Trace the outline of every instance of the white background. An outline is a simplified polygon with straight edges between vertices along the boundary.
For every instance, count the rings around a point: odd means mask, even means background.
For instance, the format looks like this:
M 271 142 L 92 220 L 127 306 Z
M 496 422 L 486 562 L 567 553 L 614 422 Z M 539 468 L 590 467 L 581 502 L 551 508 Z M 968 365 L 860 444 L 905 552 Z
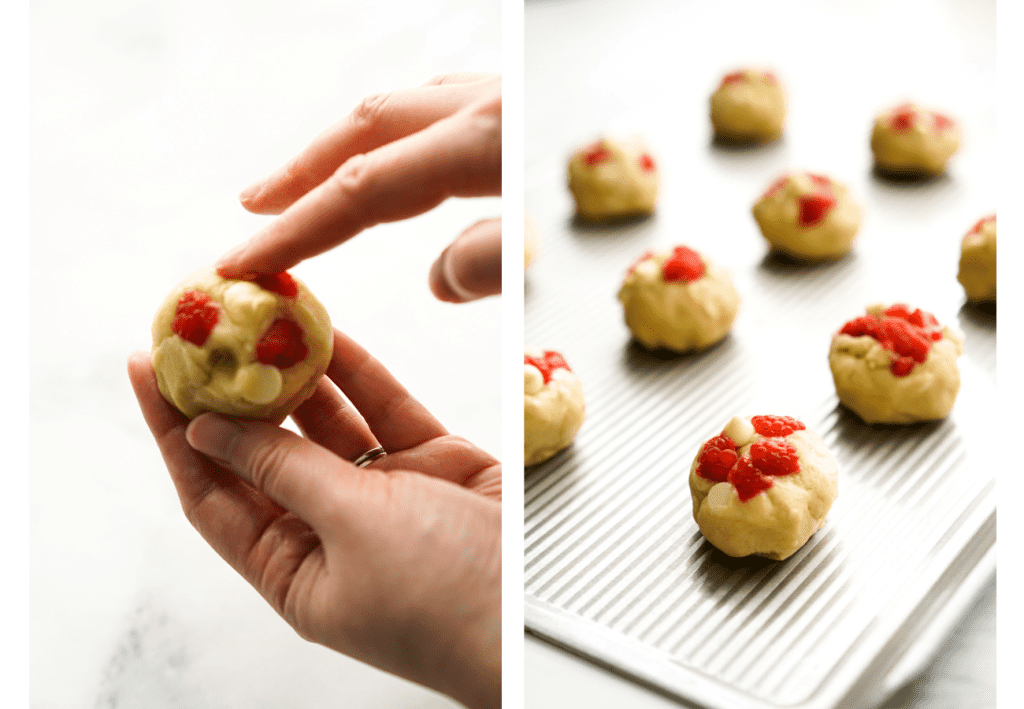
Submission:
M 370 93 L 415 86 L 444 71 L 501 71 L 500 3 L 471 0 L 363 2 L 250 0 L 104 0 L 100 2 L 41 0 L 31 4 L 31 576 L 31 704 L 34 709 L 287 707 L 443 707 L 451 701 L 299 639 L 253 590 L 208 548 L 181 513 L 173 487 L 132 395 L 124 364 L 130 351 L 150 348 L 150 319 L 164 296 L 182 276 L 210 262 L 273 219 L 247 214 L 236 200 L 240 190 L 278 167 Z M 500 298 L 460 307 L 436 302 L 426 288 L 429 265 L 449 241 L 475 220 L 500 214 L 500 200 L 452 200 L 425 217 L 372 229 L 334 251 L 293 269 L 326 305 L 334 323 L 376 355 L 448 428 L 500 456 L 499 376 Z

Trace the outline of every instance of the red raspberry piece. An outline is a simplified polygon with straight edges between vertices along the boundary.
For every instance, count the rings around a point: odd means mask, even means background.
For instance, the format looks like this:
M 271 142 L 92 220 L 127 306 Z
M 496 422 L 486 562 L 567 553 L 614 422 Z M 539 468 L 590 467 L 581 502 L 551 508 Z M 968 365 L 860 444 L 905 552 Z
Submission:
M 724 482 L 728 480 L 729 472 L 737 462 L 738 458 L 734 441 L 723 433 L 707 441 L 701 451 L 698 460 L 697 474 L 702 477 L 717 482 Z
M 774 73 L 770 71 L 765 71 L 763 74 L 764 79 L 769 83 L 773 84 L 777 84 L 778 80 Z
M 935 126 L 937 130 L 943 130 L 953 126 L 954 122 L 949 118 L 944 115 L 935 112 L 933 115 Z
M 758 470 L 766 475 L 781 476 L 795 474 L 800 472 L 799 460 L 796 448 L 784 438 L 768 438 L 754 442 L 751 446 L 750 451 L 751 461 Z
M 649 250 L 645 250 L 628 268 L 626 274 L 627 276 L 632 274 L 640 264 L 647 260 L 653 256 L 653 251 Z
M 805 430 L 805 425 L 800 421 L 794 418 L 786 416 L 779 416 L 763 415 L 751 417 L 751 422 L 756 432 L 762 436 L 769 437 L 774 437 L 787 436 L 796 431 L 801 430 Z
M 684 246 L 678 246 L 673 249 L 673 254 L 662 266 L 662 276 L 666 282 L 676 282 L 689 283 L 702 277 L 706 271 L 705 265 L 696 251 Z
M 822 193 L 817 193 L 804 196 L 800 198 L 800 209 L 798 219 L 800 226 L 807 227 L 815 225 L 823 220 L 829 211 L 835 204 L 835 198 L 830 195 Z
M 789 175 L 784 175 L 777 178 L 767 189 L 762 196 L 762 198 L 768 197 L 781 190 L 789 178 Z
M 730 471 L 728 475 L 728 482 L 734 486 L 741 502 L 745 502 L 759 494 L 769 489 L 773 486 L 772 478 L 761 473 L 754 465 L 749 457 L 743 456 Z
M 920 309 L 911 310 L 906 304 L 895 304 L 884 310 L 884 317 L 861 316 L 846 323 L 839 332 L 853 336 L 870 336 L 895 355 L 890 363 L 890 370 L 894 376 L 905 376 L 912 371 L 915 363 L 922 363 L 926 360 L 932 341 L 942 340 L 941 325 L 932 314 Z
M 586 167 L 592 167 L 597 164 L 605 161 L 610 158 L 611 154 L 603 144 L 599 143 L 595 144 L 585 149 L 582 155 L 582 159 Z
M 721 84 L 721 86 L 746 80 L 746 71 L 737 71 L 728 74 L 723 77 Z
M 201 347 L 205 344 L 219 318 L 219 310 L 209 294 L 189 290 L 185 292 L 179 300 L 172 323 L 172 331 L 183 339 Z
M 832 185 L 832 181 L 829 177 L 817 174 L 807 173 L 809 178 L 816 184 L 824 188 L 831 190 Z
M 913 125 L 915 117 L 913 109 L 907 106 L 896 109 L 892 117 L 891 124 L 892 128 L 899 133 L 910 129 Z
M 284 319 L 277 319 L 272 324 L 265 335 L 257 342 L 255 349 L 257 360 L 261 363 L 274 366 L 280 369 L 286 369 L 305 359 L 308 350 L 302 339 L 303 334 L 299 325 L 292 321 Z
M 541 373 L 545 384 L 549 383 L 551 379 L 553 371 L 560 368 L 572 371 L 560 353 L 553 351 L 544 351 L 541 358 L 524 355 L 524 364 L 530 364 L 537 368 Z
M 895 376 L 906 376 L 911 372 L 915 364 L 914 359 L 908 356 L 901 356 L 893 359 L 890 364 L 890 371 Z
M 649 172 L 654 171 L 656 167 L 654 160 L 647 154 L 645 153 L 640 156 L 639 161 L 639 165 L 642 171 Z
M 979 220 L 968 232 L 968 236 L 973 234 L 980 233 L 982 229 L 986 223 L 996 221 L 996 215 L 990 215 Z

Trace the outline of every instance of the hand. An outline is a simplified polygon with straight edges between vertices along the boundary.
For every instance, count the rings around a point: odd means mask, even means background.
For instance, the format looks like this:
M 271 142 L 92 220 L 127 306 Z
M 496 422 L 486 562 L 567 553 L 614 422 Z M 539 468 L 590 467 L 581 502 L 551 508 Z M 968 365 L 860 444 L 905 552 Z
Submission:
M 435 78 L 422 87 L 366 97 L 354 112 L 319 135 L 306 149 L 274 173 L 243 191 L 240 198 L 245 209 L 260 214 L 281 214 L 280 218 L 219 260 L 218 269 L 224 277 L 244 279 L 277 273 L 339 244 L 374 225 L 409 218 L 431 210 L 448 198 L 501 195 L 501 76 L 470 74 L 454 74 Z M 501 219 L 478 222 L 449 246 L 431 268 L 430 283 L 436 298 L 451 302 L 464 302 L 501 292 Z
M 471 707 L 500 707 L 501 647 L 501 467 L 497 460 L 463 439 L 450 435 L 373 357 L 337 330 L 331 365 L 315 393 L 292 414 L 304 437 L 268 423 L 203 414 L 190 422 L 160 395 L 148 352 L 135 352 L 129 359 L 129 374 L 145 418 L 159 446 L 188 519 L 210 545 L 249 582 L 302 637 L 444 693 Z M 349 462 L 379 444 L 389 455 L 361 469 Z

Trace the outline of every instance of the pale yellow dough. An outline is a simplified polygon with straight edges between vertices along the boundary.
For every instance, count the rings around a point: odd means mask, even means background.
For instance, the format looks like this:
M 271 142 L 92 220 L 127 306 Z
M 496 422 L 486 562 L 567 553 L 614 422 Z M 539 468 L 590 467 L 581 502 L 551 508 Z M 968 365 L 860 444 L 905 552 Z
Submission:
M 622 142 L 602 138 L 595 143 L 575 153 L 568 164 L 568 186 L 573 195 L 579 216 L 590 221 L 604 221 L 653 213 L 656 205 L 659 183 L 657 166 L 640 141 Z M 601 158 L 588 164 L 587 156 L 600 154 Z
M 839 401 L 867 423 L 906 424 L 945 418 L 953 408 L 960 386 L 960 374 L 956 359 L 963 353 L 963 334 L 943 324 L 941 340 L 932 342 L 925 362 L 916 364 L 908 375 L 896 376 L 889 370 L 893 355 L 871 336 L 853 336 L 837 332 L 832 338 L 829 361 Z M 882 316 L 888 305 L 873 305 L 866 309 L 868 314 Z
M 860 228 L 862 213 L 860 206 L 852 199 L 846 186 L 827 177 L 797 171 L 780 179 L 753 205 L 752 212 L 762 234 L 772 248 L 799 259 L 813 261 L 839 257 L 849 252 Z M 836 201 L 820 221 L 806 226 L 800 224 L 801 199 L 816 194 L 828 194 Z
M 943 124 L 939 114 L 912 104 L 904 104 L 876 117 L 871 136 L 871 144 L 876 166 L 884 172 L 912 175 L 936 175 L 945 172 L 949 159 L 959 150 L 961 139 L 960 128 L 956 122 L 950 121 L 948 125 Z M 909 127 L 902 127 L 899 117 L 909 111 L 912 118 Z
M 732 484 L 705 479 L 696 473 L 703 445 L 692 463 L 689 479 L 694 518 L 705 538 L 718 549 L 732 557 L 756 555 L 778 560 L 786 559 L 800 549 L 815 532 L 822 527 L 829 511 L 838 494 L 838 464 L 820 437 L 809 428 L 791 433 L 786 439 L 796 450 L 800 468 L 796 474 L 772 477 L 773 487 L 742 502 Z M 749 417 L 733 417 L 722 431 L 735 442 L 739 457 L 747 454 L 752 444 L 764 437 L 756 433 Z
M 680 352 L 705 349 L 724 339 L 730 331 L 740 305 L 740 297 L 734 286 L 729 272 L 701 255 L 706 271 L 702 277 L 688 283 L 665 281 L 662 274 L 663 265 L 673 254 L 670 248 L 651 253 L 636 264 L 626 276 L 618 292 L 618 298 L 622 305 L 626 323 L 638 341 L 650 349 L 663 347 Z
M 997 294 L 997 230 L 996 215 L 992 216 L 981 221 L 976 229 L 972 229 L 962 240 L 958 276 L 958 280 L 963 287 L 968 300 L 974 302 L 995 302 Z
M 730 80 L 724 80 L 712 95 L 710 101 L 710 118 L 717 137 L 728 141 L 749 142 L 758 142 L 775 140 L 783 134 L 786 111 L 786 102 L 783 88 L 770 72 L 747 69 L 729 75 Z
M 158 309 L 152 325 L 153 344 L 152 359 L 161 394 L 191 419 L 205 411 L 258 419 L 282 420 L 311 394 L 326 370 L 332 354 L 333 332 L 327 311 L 297 278 L 298 295 L 289 299 L 250 282 L 223 279 L 210 267 L 190 275 L 174 288 Z M 292 320 L 301 328 L 308 352 L 303 360 L 283 370 L 256 360 L 255 346 L 277 319 Z M 219 309 L 218 321 L 202 347 L 185 340 L 171 330 L 179 301 L 186 291 L 209 294 Z
M 585 416 L 585 404 L 582 383 L 570 369 L 559 368 L 552 370 L 549 383 L 545 383 L 541 371 L 531 364 L 524 364 L 524 465 L 529 466 L 545 461 L 570 445 L 584 422 Z M 526 356 L 543 358 L 544 350 L 529 348 L 524 351 Z

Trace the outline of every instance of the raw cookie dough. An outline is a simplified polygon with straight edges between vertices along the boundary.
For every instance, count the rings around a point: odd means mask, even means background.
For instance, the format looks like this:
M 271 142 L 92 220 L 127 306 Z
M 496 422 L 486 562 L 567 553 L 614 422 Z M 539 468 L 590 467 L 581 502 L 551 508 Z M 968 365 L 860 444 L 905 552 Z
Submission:
M 659 183 L 658 170 L 654 160 L 639 142 L 618 142 L 603 138 L 575 153 L 568 165 L 568 186 L 574 197 L 579 216 L 590 221 L 604 221 L 649 214 L 655 210 Z
M 524 355 L 524 465 L 530 466 L 548 459 L 571 444 L 583 423 L 585 416 L 585 406 L 582 384 L 558 352 L 527 348 Z
M 717 266 L 686 245 L 669 249 L 646 252 L 629 268 L 618 293 L 618 298 L 622 304 L 626 323 L 638 341 L 650 349 L 664 347 L 680 352 L 705 349 L 720 341 L 728 335 L 738 310 L 740 298 L 727 271 Z
M 902 303 L 890 306 L 874 305 L 867 308 L 867 315 L 850 320 L 833 336 L 829 360 L 839 400 L 867 423 L 904 424 L 945 418 L 953 407 L 960 385 L 960 375 L 956 360 L 963 353 L 963 335 L 952 328 L 940 324 L 932 314 L 919 309 L 913 310 Z
M 941 174 L 945 171 L 948 161 L 960 146 L 961 135 L 957 123 L 945 115 L 906 103 L 876 117 L 871 137 L 871 144 L 876 166 L 880 171 L 911 176 L 925 176 Z
M 529 266 L 532 262 L 535 256 L 539 243 L 539 227 L 533 217 L 529 212 L 524 212 L 524 268 Z
M 959 267 L 958 280 L 963 287 L 969 302 L 996 302 L 996 268 L 997 260 L 996 215 L 994 214 L 978 221 L 962 239 Z
M 821 527 L 838 493 L 838 465 L 822 439 L 798 420 L 783 416 L 732 417 L 721 433 L 703 444 L 692 465 L 689 478 L 694 518 L 706 539 L 725 554 L 735 557 L 755 555 L 781 560 L 793 555 Z
M 718 139 L 735 142 L 767 142 L 779 138 L 783 133 L 786 108 L 784 91 L 772 72 L 746 69 L 727 74 L 710 98 L 710 119 Z
M 822 175 L 796 171 L 778 178 L 754 205 L 752 211 L 761 232 L 772 248 L 799 259 L 815 261 L 839 257 L 849 252 L 860 226 L 863 211 L 852 199 L 846 186 Z
M 327 312 L 305 285 L 285 272 L 253 282 L 221 278 L 212 267 L 192 274 L 174 288 L 158 309 L 152 325 L 153 344 L 152 361 L 162 395 L 190 419 L 206 411 L 258 419 L 282 420 L 311 394 L 325 371 L 332 356 L 333 332 Z

